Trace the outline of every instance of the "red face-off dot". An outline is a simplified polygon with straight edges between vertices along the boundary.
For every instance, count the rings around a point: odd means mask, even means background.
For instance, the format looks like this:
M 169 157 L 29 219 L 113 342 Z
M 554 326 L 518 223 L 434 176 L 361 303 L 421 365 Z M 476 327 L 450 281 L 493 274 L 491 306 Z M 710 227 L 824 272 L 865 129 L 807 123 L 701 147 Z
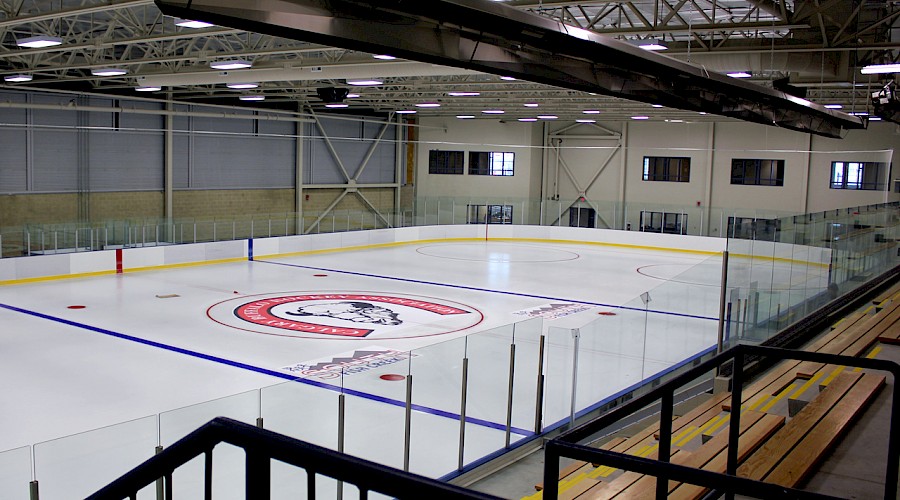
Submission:
M 613 316 L 617 315 L 616 313 L 607 311 L 603 311 L 605 312 L 599 312 L 598 315 L 609 316 Z
M 380 376 L 380 379 L 387 381 L 400 381 L 405 379 L 406 377 L 402 375 L 396 374 L 384 374 Z
M 69 309 L 83 309 L 87 307 L 83 305 L 82 305 L 71 305 L 66 307 Z
M 326 277 L 329 275 L 325 274 L 315 274 L 312 276 L 317 277 Z

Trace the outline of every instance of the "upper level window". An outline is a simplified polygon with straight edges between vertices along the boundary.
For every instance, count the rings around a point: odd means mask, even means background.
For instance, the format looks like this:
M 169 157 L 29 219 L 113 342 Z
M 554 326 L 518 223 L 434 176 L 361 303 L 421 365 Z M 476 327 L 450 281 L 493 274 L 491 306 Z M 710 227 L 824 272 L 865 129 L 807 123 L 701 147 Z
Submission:
M 784 174 L 785 160 L 749 159 L 732 159 L 731 184 L 748 185 L 779 186 L 784 186 Z
M 690 157 L 644 157 L 643 164 L 643 181 L 650 181 L 690 182 Z
M 464 151 L 453 151 L 429 150 L 429 174 L 453 174 L 462 175 L 464 172 Z
M 476 175 L 505 176 L 514 176 L 514 165 L 515 153 L 511 152 L 469 152 L 469 175 Z
M 884 190 L 887 164 L 875 162 L 844 162 L 839 161 L 832 162 L 831 189 L 878 190 Z

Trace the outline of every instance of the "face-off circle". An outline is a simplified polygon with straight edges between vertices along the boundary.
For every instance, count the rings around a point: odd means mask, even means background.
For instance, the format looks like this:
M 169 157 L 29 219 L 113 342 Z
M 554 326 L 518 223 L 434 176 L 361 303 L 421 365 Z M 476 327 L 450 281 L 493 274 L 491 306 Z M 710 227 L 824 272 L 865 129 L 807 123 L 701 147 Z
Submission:
M 483 314 L 473 307 L 447 300 L 406 294 L 350 291 L 352 292 L 286 292 L 236 298 L 217 303 L 207 310 L 208 317 L 218 323 L 237 329 L 263 334 L 312 339 L 392 339 L 413 338 L 447 334 L 471 328 L 483 321 Z

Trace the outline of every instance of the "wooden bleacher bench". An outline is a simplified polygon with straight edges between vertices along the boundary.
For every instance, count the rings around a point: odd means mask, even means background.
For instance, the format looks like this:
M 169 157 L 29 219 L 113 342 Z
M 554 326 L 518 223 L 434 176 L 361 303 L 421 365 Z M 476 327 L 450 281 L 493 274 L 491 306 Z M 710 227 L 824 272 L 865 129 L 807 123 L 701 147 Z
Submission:
M 796 487 L 805 478 L 848 428 L 851 421 L 859 414 L 885 383 L 884 376 L 854 372 L 845 372 L 840 375 L 820 394 L 793 418 L 764 445 L 749 457 L 738 469 L 739 476 L 791 487 Z
M 896 299 L 897 294 L 900 294 L 900 281 L 899 281 L 883 292 L 874 298 L 872 302 L 875 306 L 880 306 L 889 300 Z

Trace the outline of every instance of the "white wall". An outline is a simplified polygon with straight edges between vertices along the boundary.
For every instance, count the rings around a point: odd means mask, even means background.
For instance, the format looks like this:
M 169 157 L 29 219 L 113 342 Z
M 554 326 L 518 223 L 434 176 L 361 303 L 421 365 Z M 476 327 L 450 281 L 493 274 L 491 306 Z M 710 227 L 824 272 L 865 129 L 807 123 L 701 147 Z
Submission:
M 503 123 L 499 120 L 484 120 L 480 119 L 464 120 L 452 118 L 422 118 L 420 124 L 417 150 L 416 193 L 417 197 L 453 197 L 538 198 L 540 194 L 540 135 L 535 136 L 534 128 L 530 123 L 510 122 Z M 468 175 L 468 155 L 469 151 L 515 152 L 515 171 L 512 177 Z M 465 151 L 466 170 L 463 175 L 433 175 L 428 173 L 429 150 Z
M 780 128 L 735 121 L 685 123 L 645 122 L 599 122 L 606 132 L 590 125 L 572 127 L 572 123 L 557 122 L 528 124 L 484 120 L 424 119 L 421 124 L 436 128 L 422 128 L 417 163 L 417 197 L 468 197 L 525 198 L 552 200 L 557 194 L 564 211 L 596 175 L 596 180 L 586 192 L 586 199 L 606 222 L 623 221 L 622 206 L 626 204 L 628 221 L 635 227 L 640 210 L 679 209 L 688 215 L 690 233 L 699 234 L 701 226 L 718 226 L 728 215 L 771 217 L 900 200 L 900 194 L 868 191 L 834 190 L 829 187 L 832 161 L 891 161 L 892 152 L 900 143 L 896 125 L 875 122 L 866 130 L 849 132 L 844 139 L 829 139 Z M 515 179 L 461 175 L 427 175 L 428 149 L 479 150 L 515 150 L 517 154 Z M 733 158 L 785 159 L 784 186 L 750 186 L 730 184 L 731 162 Z M 691 158 L 691 180 L 687 183 L 642 181 L 643 156 L 686 156 Z M 557 150 L 550 147 L 550 136 L 563 129 L 558 170 Z M 892 178 L 900 178 L 900 171 L 894 169 Z

